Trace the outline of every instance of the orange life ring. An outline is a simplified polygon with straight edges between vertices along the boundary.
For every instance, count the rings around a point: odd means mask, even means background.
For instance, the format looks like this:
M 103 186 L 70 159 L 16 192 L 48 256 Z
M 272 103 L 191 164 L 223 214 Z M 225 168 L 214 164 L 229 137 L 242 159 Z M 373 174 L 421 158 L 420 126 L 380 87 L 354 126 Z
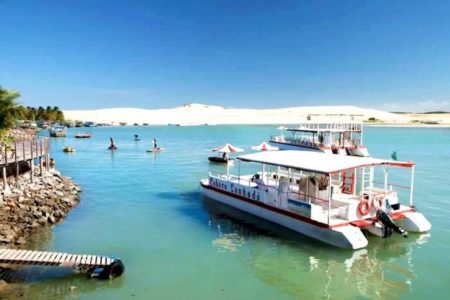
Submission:
M 376 210 L 378 210 L 382 208 L 383 207 L 384 197 L 382 194 L 376 194 L 372 199 L 372 207 Z
M 362 199 L 359 203 L 357 208 L 359 213 L 359 214 L 363 216 L 368 214 L 370 211 L 371 207 L 369 203 L 370 202 L 365 199 Z

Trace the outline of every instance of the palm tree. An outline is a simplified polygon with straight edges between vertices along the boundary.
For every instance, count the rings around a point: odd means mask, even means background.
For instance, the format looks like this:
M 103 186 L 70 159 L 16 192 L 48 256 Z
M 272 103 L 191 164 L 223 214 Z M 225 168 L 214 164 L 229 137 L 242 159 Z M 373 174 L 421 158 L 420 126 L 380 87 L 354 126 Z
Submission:
M 5 131 L 9 129 L 14 125 L 16 112 L 18 105 L 16 99 L 21 95 L 16 91 L 3 89 L 0 85 L 0 135 L 4 134 Z

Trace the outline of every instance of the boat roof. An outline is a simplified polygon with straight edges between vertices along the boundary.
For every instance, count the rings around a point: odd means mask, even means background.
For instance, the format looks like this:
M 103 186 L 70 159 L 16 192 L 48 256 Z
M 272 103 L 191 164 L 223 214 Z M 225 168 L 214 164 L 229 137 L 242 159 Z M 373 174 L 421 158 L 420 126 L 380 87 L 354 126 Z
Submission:
M 287 131 L 300 132 L 343 132 L 354 131 L 352 130 L 334 129 L 316 128 L 306 128 L 300 127 L 298 128 L 291 128 L 287 129 Z M 356 131 L 361 131 L 359 130 L 353 130 Z
M 285 151 L 281 151 L 261 152 L 239 156 L 237 159 L 249 162 L 254 162 L 303 170 L 326 174 L 333 173 L 344 170 L 352 169 L 371 166 L 386 165 L 411 168 L 416 163 L 380 159 L 369 157 L 343 156 L 344 155 L 331 154 L 309 151 L 301 151 L 287 150 Z

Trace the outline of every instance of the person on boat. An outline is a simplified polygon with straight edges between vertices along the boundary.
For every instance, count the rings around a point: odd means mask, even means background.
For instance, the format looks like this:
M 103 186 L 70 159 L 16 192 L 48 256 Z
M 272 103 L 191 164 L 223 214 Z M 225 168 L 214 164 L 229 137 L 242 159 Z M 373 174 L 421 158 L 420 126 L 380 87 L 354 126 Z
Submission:
M 264 181 L 260 176 L 259 174 L 255 174 L 251 179 L 252 182 L 256 183 L 258 189 L 262 189 L 266 187 L 266 185 Z
M 157 148 L 157 142 L 156 138 L 153 138 L 152 143 L 153 141 L 153 148 Z
M 224 152 L 222 156 L 222 157 L 224 160 L 228 160 L 228 156 L 226 152 Z

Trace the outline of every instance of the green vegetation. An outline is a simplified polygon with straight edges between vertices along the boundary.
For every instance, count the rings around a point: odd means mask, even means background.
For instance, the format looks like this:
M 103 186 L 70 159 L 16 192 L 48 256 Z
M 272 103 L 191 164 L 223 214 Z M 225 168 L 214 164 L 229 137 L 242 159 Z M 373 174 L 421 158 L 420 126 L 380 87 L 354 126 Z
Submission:
M 45 109 L 41 106 L 37 108 L 31 107 L 18 106 L 17 109 L 16 118 L 19 120 L 38 120 L 43 121 L 60 122 L 64 122 L 64 115 L 62 111 L 56 106 L 52 107 L 48 106 Z
M 433 125 L 438 125 L 441 124 L 437 121 L 421 121 L 422 124 Z
M 430 111 L 428 112 L 424 112 L 424 114 L 446 114 L 450 113 L 450 112 L 444 111 Z
M 4 89 L 0 85 L 0 136 L 4 135 L 7 130 L 13 127 L 18 120 L 35 120 L 55 122 L 64 122 L 64 114 L 57 106 L 53 107 L 48 106 L 45 108 L 41 106 L 37 108 L 20 106 L 17 101 L 21 94 L 17 91 Z
M 16 119 L 17 105 L 16 99 L 21 95 L 16 91 L 9 90 L 3 89 L 0 85 L 0 136 L 4 135 L 4 133 L 14 125 Z

